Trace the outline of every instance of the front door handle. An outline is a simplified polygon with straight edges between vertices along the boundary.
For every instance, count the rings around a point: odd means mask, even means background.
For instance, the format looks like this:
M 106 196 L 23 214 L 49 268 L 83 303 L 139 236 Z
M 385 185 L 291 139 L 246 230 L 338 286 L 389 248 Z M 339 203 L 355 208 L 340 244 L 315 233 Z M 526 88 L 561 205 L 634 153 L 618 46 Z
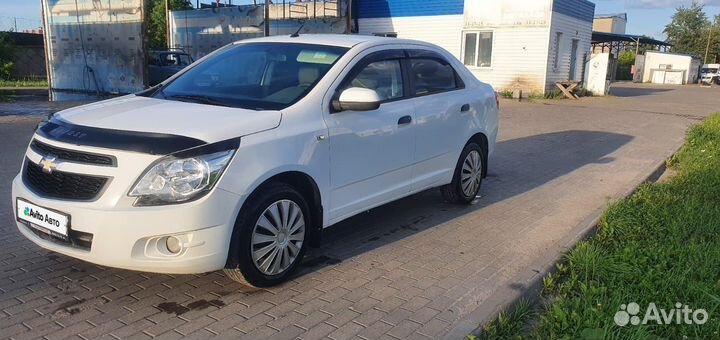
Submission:
M 464 104 L 461 108 L 461 112 L 466 112 L 470 111 L 470 105 L 468 104 Z
M 398 121 L 398 125 L 401 126 L 410 124 L 412 121 L 412 117 L 409 115 L 401 117 Z

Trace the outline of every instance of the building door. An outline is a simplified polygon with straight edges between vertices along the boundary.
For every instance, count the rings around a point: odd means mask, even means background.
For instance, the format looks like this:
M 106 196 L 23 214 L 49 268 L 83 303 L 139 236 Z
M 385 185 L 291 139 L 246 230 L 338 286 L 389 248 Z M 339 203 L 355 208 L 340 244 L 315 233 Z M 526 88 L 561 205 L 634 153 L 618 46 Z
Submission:
M 579 40 L 573 38 L 572 43 L 570 61 L 569 80 L 576 80 L 576 76 L 577 60 L 578 50 Z

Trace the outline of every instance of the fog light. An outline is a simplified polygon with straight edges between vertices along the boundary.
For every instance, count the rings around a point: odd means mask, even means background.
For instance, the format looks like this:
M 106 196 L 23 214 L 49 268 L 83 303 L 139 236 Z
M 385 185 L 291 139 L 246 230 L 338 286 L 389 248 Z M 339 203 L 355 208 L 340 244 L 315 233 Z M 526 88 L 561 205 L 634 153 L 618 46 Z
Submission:
M 181 241 L 179 238 L 172 236 L 166 238 L 166 245 L 167 249 L 170 253 L 175 254 L 179 253 L 182 249 Z

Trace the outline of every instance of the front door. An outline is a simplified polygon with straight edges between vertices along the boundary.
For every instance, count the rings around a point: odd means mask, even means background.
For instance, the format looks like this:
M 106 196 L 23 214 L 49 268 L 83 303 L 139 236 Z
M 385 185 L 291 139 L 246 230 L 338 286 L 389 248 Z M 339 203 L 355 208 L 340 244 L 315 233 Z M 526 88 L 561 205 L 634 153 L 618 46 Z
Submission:
M 568 80 L 577 80 L 576 77 L 577 62 L 578 50 L 579 40 L 573 38 L 572 43 L 570 59 L 570 65 L 569 76 Z
M 414 137 L 413 107 L 404 100 L 406 86 L 402 69 L 402 53 L 383 60 L 362 59 L 343 82 L 337 92 L 352 87 L 361 87 L 375 90 L 383 100 L 381 106 L 375 111 L 345 111 L 332 113 L 325 118 L 329 129 L 330 156 L 331 200 L 329 215 L 331 224 L 363 211 L 407 195 L 411 184 L 411 168 Z

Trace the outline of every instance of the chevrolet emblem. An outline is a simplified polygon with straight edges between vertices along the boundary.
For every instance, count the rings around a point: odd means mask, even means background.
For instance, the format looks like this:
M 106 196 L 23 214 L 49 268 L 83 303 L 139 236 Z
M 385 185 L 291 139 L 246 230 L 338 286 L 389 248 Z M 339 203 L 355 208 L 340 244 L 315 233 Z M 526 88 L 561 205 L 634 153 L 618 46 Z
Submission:
M 38 164 L 42 167 L 42 171 L 45 173 L 50 174 L 57 168 L 57 164 L 55 161 L 57 160 L 57 156 L 48 154 L 50 155 L 48 155 L 44 156 Z

